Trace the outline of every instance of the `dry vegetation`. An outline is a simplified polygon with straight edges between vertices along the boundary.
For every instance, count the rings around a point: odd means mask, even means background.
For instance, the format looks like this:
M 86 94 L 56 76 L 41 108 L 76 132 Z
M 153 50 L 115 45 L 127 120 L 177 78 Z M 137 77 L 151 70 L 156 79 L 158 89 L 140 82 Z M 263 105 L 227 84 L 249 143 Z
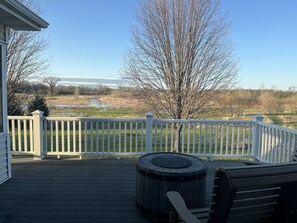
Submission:
M 252 115 L 259 114 L 264 115 L 264 122 L 271 123 L 288 127 L 297 128 L 297 92 L 283 91 L 273 90 L 269 89 L 265 90 L 251 90 L 237 89 L 224 92 L 221 92 L 221 97 L 215 100 L 209 101 L 205 108 L 197 115 L 196 119 L 243 120 L 252 119 Z M 127 117 L 144 117 L 149 110 L 143 102 L 133 92 L 126 88 L 113 89 L 110 94 L 104 95 L 93 94 L 91 95 L 74 95 L 76 94 L 67 95 L 47 96 L 46 101 L 50 108 L 50 116 L 66 116 L 89 117 L 119 117 L 123 118 Z M 90 99 L 95 99 L 109 105 L 106 107 L 95 107 L 89 106 Z M 65 106 L 64 108 L 60 105 Z
M 75 105 L 84 106 L 88 106 L 88 101 L 91 99 L 98 98 L 99 100 L 99 96 L 93 96 L 81 95 L 83 96 L 67 95 L 68 96 L 62 95 L 64 96 L 47 96 L 46 99 L 49 106 L 66 105 Z

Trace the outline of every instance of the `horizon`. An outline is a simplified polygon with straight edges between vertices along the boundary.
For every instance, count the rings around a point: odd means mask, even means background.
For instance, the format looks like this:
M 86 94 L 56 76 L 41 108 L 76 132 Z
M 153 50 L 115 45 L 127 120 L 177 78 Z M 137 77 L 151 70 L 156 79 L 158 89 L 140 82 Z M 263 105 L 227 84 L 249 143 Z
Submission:
M 119 78 L 109 78 L 111 79 L 105 78 L 90 78 L 68 77 L 62 77 L 60 82 L 59 80 L 58 85 L 58 86 L 62 85 L 63 86 L 77 86 L 92 87 L 97 87 L 101 85 L 113 88 L 117 88 L 123 86 L 125 86 L 124 81 L 123 79 Z M 289 89 L 277 89 L 279 88 L 261 86 L 262 87 L 256 88 L 248 88 L 236 87 L 228 89 L 230 90 L 269 90 L 282 91 L 286 92 L 291 90 Z

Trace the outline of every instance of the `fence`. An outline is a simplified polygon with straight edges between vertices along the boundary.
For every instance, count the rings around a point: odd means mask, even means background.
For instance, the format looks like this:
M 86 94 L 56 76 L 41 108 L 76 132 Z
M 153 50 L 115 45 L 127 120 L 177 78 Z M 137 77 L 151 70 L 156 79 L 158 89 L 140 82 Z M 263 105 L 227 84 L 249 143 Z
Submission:
M 291 129 L 265 123 L 264 124 L 262 116 L 255 116 L 255 120 L 247 121 L 232 120 L 228 121 L 220 120 L 185 120 L 157 119 L 150 113 L 146 113 L 146 118 L 140 119 L 123 119 L 89 118 L 49 117 L 42 117 L 43 112 L 35 111 L 32 116 L 8 116 L 9 124 L 12 154 L 33 154 L 35 158 L 41 159 L 46 155 L 76 155 L 80 156 L 87 155 L 97 156 L 104 155 L 139 155 L 154 152 L 178 152 L 211 158 L 216 157 L 245 158 L 258 159 L 265 162 L 289 162 L 296 146 L 296 141 L 297 131 Z

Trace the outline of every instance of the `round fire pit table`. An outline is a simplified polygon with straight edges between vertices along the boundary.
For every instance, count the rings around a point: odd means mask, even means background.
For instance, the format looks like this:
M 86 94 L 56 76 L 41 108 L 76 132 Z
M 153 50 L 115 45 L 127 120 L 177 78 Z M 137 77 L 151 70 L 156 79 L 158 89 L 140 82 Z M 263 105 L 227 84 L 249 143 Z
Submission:
M 178 191 L 184 199 L 188 208 L 199 208 L 205 206 L 205 187 L 206 183 L 205 179 L 207 170 L 203 162 L 199 159 L 195 157 L 183 154 L 175 153 L 152 153 L 140 157 L 136 165 L 137 172 L 136 179 L 136 204 L 142 210 L 155 216 L 166 217 L 168 216 L 172 207 L 167 197 L 166 193 L 169 191 Z

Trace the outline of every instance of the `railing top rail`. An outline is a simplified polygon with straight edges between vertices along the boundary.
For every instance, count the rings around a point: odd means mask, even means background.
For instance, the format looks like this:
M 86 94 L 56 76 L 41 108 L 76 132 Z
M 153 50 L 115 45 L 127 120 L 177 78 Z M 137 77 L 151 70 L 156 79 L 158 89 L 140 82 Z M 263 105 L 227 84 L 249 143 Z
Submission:
M 167 123 L 199 123 L 216 124 L 253 124 L 256 122 L 253 120 L 202 120 L 184 119 L 154 119 L 154 122 Z
M 8 116 L 8 120 L 32 120 L 33 118 L 33 116 Z
M 129 118 L 97 118 L 93 117 L 89 118 L 75 117 L 44 117 L 45 120 L 52 121 L 81 121 L 98 122 L 144 122 L 147 120 L 143 118 L 133 118 L 135 119 Z
M 261 122 L 257 123 L 261 126 L 262 126 L 275 129 L 285 132 L 291 133 L 297 135 L 297 130 L 284 127 L 273 124 L 271 124 L 263 122 Z

